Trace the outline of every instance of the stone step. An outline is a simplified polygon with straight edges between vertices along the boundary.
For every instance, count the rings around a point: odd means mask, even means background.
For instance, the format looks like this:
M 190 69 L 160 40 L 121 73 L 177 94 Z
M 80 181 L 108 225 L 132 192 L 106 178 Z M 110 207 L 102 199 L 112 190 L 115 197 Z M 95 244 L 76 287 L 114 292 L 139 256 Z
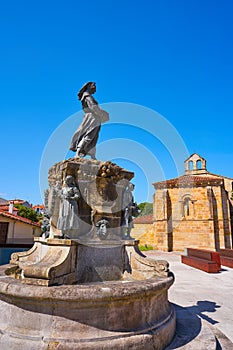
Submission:
M 172 342 L 165 350 L 172 350 L 176 349 L 183 350 L 217 350 L 217 343 L 215 335 L 212 330 L 208 325 L 208 323 L 190 312 L 185 308 L 175 305 L 174 304 L 177 318 L 177 323 L 176 334 Z
M 216 338 L 216 341 L 217 345 L 216 350 L 233 350 L 233 344 L 231 340 L 223 333 L 216 327 L 209 325 L 210 328 L 214 334 Z

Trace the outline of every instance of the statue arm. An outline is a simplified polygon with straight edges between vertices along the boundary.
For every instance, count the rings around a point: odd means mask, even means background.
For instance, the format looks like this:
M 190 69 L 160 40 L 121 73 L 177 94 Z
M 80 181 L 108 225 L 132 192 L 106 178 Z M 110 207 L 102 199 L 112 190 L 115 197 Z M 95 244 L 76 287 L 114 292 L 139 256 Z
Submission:
M 73 200 L 78 200 L 80 197 L 80 193 L 77 187 L 74 187 L 73 190 L 73 195 L 71 195 L 67 198 Z
M 80 193 L 77 187 L 74 189 L 74 199 L 78 200 L 80 197 Z
M 99 116 L 101 119 L 101 123 L 105 122 L 109 120 L 109 116 L 108 112 L 105 111 L 99 107 L 97 102 L 94 100 L 92 96 L 88 96 L 86 97 L 86 101 L 88 108 L 88 110 L 95 115 Z

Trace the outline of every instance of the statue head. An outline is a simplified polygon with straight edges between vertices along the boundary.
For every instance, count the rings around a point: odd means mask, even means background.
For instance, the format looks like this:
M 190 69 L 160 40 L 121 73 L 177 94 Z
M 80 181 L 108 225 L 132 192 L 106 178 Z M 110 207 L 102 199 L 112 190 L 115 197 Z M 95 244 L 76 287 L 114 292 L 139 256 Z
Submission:
M 75 183 L 73 176 L 69 175 L 68 174 L 65 178 L 65 182 L 64 180 L 65 184 L 67 184 L 69 186 L 76 184 Z
M 135 185 L 133 183 L 129 182 L 128 187 L 130 191 L 133 191 L 135 187 Z
M 79 91 L 78 94 L 78 99 L 81 100 L 84 92 L 89 92 L 87 93 L 94 94 L 96 91 L 96 83 L 94 82 L 88 82 L 86 83 L 85 83 Z

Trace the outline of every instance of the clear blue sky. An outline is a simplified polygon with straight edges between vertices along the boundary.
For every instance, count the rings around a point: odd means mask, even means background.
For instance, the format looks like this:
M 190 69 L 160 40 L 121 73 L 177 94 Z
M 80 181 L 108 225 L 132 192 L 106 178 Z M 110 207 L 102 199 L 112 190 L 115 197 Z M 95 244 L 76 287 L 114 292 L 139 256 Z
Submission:
M 0 64 L 1 165 L 0 178 L 0 197 L 9 199 L 16 198 L 26 199 L 34 204 L 42 202 L 39 183 L 40 164 L 43 151 L 53 132 L 68 118 L 80 110 L 81 106 L 75 95 L 84 82 L 91 80 L 97 83 L 96 99 L 99 103 L 122 102 L 141 105 L 156 111 L 172 124 L 183 140 L 190 154 L 196 152 L 207 159 L 207 168 L 211 172 L 233 177 L 232 123 L 233 109 L 233 0 L 166 0 L 122 1 L 100 0 L 78 1 L 74 0 L 58 1 L 23 1 L 12 0 L 0 2 L 0 43 L 1 47 Z M 133 140 L 148 149 L 158 161 L 161 172 L 151 166 L 150 175 L 153 181 L 159 181 L 162 172 L 166 178 L 177 177 L 177 172 L 171 159 L 166 155 L 159 142 L 149 141 L 150 137 L 145 131 L 130 127 L 116 126 L 110 123 L 102 128 L 100 136 L 101 148 L 104 141 L 119 138 Z M 117 154 L 115 146 L 114 158 L 129 169 L 138 172 L 135 176 L 135 196 L 137 201 L 152 200 L 148 195 L 144 181 L 147 176 L 149 158 L 144 157 L 145 167 L 136 165 L 136 160 L 130 162 L 129 155 Z M 132 149 L 137 153 L 137 147 L 131 144 Z M 82 121 L 77 118 L 77 126 Z M 72 129 L 68 138 L 72 136 Z

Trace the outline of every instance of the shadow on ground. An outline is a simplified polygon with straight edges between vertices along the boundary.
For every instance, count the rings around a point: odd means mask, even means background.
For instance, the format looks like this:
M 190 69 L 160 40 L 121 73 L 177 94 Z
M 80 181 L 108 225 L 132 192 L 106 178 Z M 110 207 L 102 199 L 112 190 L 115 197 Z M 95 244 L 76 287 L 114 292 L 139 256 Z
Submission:
M 205 300 L 206 301 L 198 301 L 196 305 L 191 306 L 187 307 L 182 307 L 178 305 L 172 304 L 175 309 L 177 320 L 175 338 L 174 336 L 172 343 L 164 350 L 169 350 L 176 349 L 187 344 L 191 342 L 198 336 L 201 331 L 202 325 L 201 318 L 209 323 L 213 325 L 219 323 L 202 312 L 215 312 L 220 306 L 214 302 Z M 216 348 L 221 350 L 221 347 Z

